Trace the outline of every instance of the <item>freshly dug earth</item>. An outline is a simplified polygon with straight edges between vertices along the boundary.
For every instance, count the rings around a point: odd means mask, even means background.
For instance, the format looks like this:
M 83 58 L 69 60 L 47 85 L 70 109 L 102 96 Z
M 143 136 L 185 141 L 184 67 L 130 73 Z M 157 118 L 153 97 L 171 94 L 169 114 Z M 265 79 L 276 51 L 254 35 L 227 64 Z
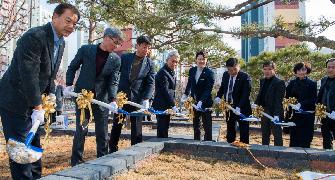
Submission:
M 294 175 L 296 174 L 295 170 L 291 170 L 275 168 L 267 168 L 263 170 L 254 165 L 249 165 L 228 161 L 220 161 L 210 158 L 200 158 L 189 155 L 181 154 L 162 153 L 157 157 L 147 160 L 138 165 L 134 170 L 130 170 L 128 173 L 122 174 L 116 177 L 117 180 L 144 179 L 148 180 L 161 179 L 209 179 L 234 179 L 238 180 L 243 179 L 299 179 Z
M 59 134 L 53 133 L 50 137 L 49 142 L 43 146 L 45 151 L 42 157 L 42 168 L 43 166 L 42 172 L 44 176 L 55 173 L 55 172 L 66 169 L 71 167 L 70 164 L 70 160 L 72 149 L 73 140 L 73 136 Z M 3 151 L 4 147 L 3 135 L 0 134 L 1 145 L 0 146 L 0 179 L 11 179 L 8 161 L 8 155 Z M 84 159 L 85 161 L 97 158 L 96 157 L 96 144 L 95 135 L 90 137 L 86 137 L 84 155 Z M 121 139 L 119 143 L 120 150 L 125 148 L 130 147 L 130 141 L 128 140 Z M 42 139 L 41 141 L 43 144 L 44 142 Z

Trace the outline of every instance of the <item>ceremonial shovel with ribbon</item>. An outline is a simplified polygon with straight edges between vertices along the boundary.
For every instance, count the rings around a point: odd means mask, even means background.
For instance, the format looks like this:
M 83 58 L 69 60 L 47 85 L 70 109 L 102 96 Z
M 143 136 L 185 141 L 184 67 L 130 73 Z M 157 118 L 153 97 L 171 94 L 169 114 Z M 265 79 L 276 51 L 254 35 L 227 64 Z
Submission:
M 326 111 L 327 107 L 325 105 L 318 103 L 320 104 L 316 104 L 315 114 L 316 120 L 317 121 L 319 121 L 320 123 L 321 119 L 328 117 L 333 120 L 335 120 L 335 119 L 331 114 Z M 315 123 L 316 125 L 316 122 Z M 316 127 L 315 128 L 316 130 Z
M 32 127 L 29 132 L 25 141 L 26 142 L 20 142 L 12 138 L 9 138 L 9 139 L 6 146 L 7 151 L 10 158 L 11 159 L 17 163 L 22 164 L 26 164 L 35 162 L 41 158 L 43 151 L 43 149 L 36 147 L 32 146 L 31 143 L 39 126 L 41 122 L 38 119 L 32 126 Z M 55 112 L 55 98 L 43 94 L 42 97 L 42 104 L 44 111 L 45 109 L 45 113 L 44 115 L 47 120 L 47 121 L 44 126 L 45 128 L 46 136 L 45 134 L 45 139 L 47 139 L 50 132 L 51 132 L 50 125 L 51 117 L 50 115 Z
M 219 105 L 220 110 L 221 109 L 225 116 L 225 114 L 230 110 L 235 114 L 241 117 L 240 120 L 247 121 L 251 122 L 260 121 L 259 119 L 253 116 L 248 116 L 250 117 L 245 116 L 245 115 L 238 111 L 234 108 L 228 103 L 226 101 L 222 100 Z
M 152 114 L 159 115 L 165 114 L 169 114 L 177 116 L 186 116 L 180 113 L 175 113 L 171 110 L 161 111 L 157 111 L 151 108 L 147 109 L 143 106 L 141 105 L 127 100 L 126 94 L 122 92 L 117 93 L 116 101 L 119 108 L 117 113 L 120 114 L 131 116 L 140 116 Z M 83 89 L 81 93 L 69 92 L 69 96 L 70 95 L 78 98 L 76 99 L 78 106 L 78 108 L 81 109 L 80 123 L 83 127 L 83 128 L 87 128 L 88 124 L 94 119 L 91 106 L 91 103 L 93 103 L 106 108 L 110 109 L 111 107 L 112 106 L 104 102 L 102 102 L 93 98 L 94 94 L 90 91 L 85 90 Z M 122 109 L 121 108 L 126 104 L 128 104 L 135 107 L 140 108 L 140 110 L 132 112 L 128 112 Z M 89 109 L 90 118 L 88 122 L 84 127 L 83 123 L 85 118 L 85 109 Z M 120 123 L 124 123 L 123 122 L 125 118 L 123 117 L 119 117 L 123 119 Z
M 255 104 L 252 104 L 251 106 L 253 110 L 253 116 L 258 117 L 256 118 L 261 118 L 262 116 L 266 117 L 272 121 L 275 125 L 280 125 L 284 127 L 296 126 L 296 124 L 292 122 L 283 122 L 276 120 L 270 115 L 264 112 L 263 108 L 262 107 Z

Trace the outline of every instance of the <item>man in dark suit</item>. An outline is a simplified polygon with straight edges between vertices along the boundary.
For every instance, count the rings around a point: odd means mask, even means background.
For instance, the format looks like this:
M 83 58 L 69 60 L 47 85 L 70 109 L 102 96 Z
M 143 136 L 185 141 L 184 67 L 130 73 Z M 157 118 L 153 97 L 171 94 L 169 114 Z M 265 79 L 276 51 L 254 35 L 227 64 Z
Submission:
M 115 113 L 117 112 L 116 96 L 119 79 L 119 73 L 121 64 L 121 60 L 119 56 L 112 52 L 123 42 L 123 34 L 119 29 L 113 28 L 107 28 L 104 33 L 102 44 L 92 45 L 85 45 L 80 48 L 68 68 L 66 76 L 66 90 L 64 94 L 68 94 L 72 87 L 76 72 L 80 67 L 80 74 L 73 90 L 78 93 L 83 89 L 91 91 L 95 94 L 94 98 L 100 101 L 108 103 L 112 106 L 111 111 Z M 92 106 L 94 117 L 97 148 L 97 157 L 105 156 L 108 152 L 108 119 L 109 109 L 93 104 Z M 80 123 L 80 114 L 81 110 L 76 105 L 76 132 L 73 141 L 71 164 L 73 166 L 83 162 L 83 154 L 85 138 L 87 134 L 88 128 L 83 129 L 82 125 Z M 85 117 L 89 118 L 89 114 L 86 110 L 87 116 Z
M 202 51 L 196 53 L 196 61 L 197 67 L 192 67 L 189 71 L 189 75 L 187 85 L 184 93 L 181 100 L 183 102 L 185 102 L 189 94 L 196 102 L 196 108 L 194 108 L 194 116 L 193 120 L 194 134 L 194 140 L 200 140 L 200 116 L 202 120 L 205 133 L 204 138 L 205 141 L 212 141 L 212 121 L 211 110 L 205 110 L 206 108 L 210 108 L 213 104 L 213 101 L 211 95 L 214 83 L 214 75 L 213 71 L 209 69 L 206 65 L 207 65 L 207 54 Z M 206 111 L 200 111 L 204 110 Z
M 175 105 L 175 95 L 176 81 L 175 70 L 177 67 L 180 57 L 177 51 L 171 51 L 167 57 L 166 64 L 160 69 L 156 75 L 155 80 L 155 94 L 153 102 L 152 107 L 156 110 L 164 111 L 168 109 L 172 109 L 176 113 L 179 111 Z M 170 120 L 170 115 L 157 115 L 157 138 L 168 138 L 168 132 Z
M 250 102 L 249 98 L 251 89 L 251 78 L 247 73 L 240 71 L 240 66 L 237 58 L 229 58 L 226 63 L 227 70 L 223 75 L 221 85 L 215 99 L 215 103 L 218 104 L 221 102 L 222 95 L 226 101 L 231 104 L 233 108 L 235 108 L 239 112 L 247 116 L 251 115 L 251 109 Z M 236 120 L 239 124 L 240 134 L 240 141 L 244 143 L 249 143 L 249 122 L 240 120 L 242 118 L 237 115 L 232 111 L 230 111 L 229 115 L 226 120 L 227 120 L 227 142 L 230 143 L 234 142 L 236 138 Z
M 285 82 L 277 77 L 276 77 L 275 73 L 276 67 L 274 62 L 270 61 L 263 62 L 263 70 L 264 78 L 260 82 L 260 88 L 255 104 L 259 105 L 263 107 L 265 112 L 266 113 L 274 117 L 275 121 L 283 120 L 284 116 L 284 112 L 282 102 L 285 95 Z M 280 125 L 276 125 L 269 119 L 265 117 L 261 118 L 262 139 L 262 145 L 269 145 L 270 141 L 270 135 L 272 130 L 274 138 L 274 146 L 282 146 L 283 144 L 282 134 L 282 130 Z
M 21 142 L 24 142 L 29 131 L 35 121 L 39 121 L 44 122 L 44 111 L 42 107 L 42 103 L 41 94 L 46 93 L 46 94 L 53 93 L 55 87 L 54 82 L 62 57 L 65 44 L 63 38 L 69 36 L 74 30 L 76 24 L 80 17 L 77 9 L 73 6 L 69 4 L 60 4 L 54 10 L 52 18 L 52 22 L 42 26 L 33 28 L 24 33 L 18 41 L 11 64 L 1 80 L 0 89 L 0 111 L 5 139 L 13 138 Z M 36 162 L 28 164 L 19 164 L 9 159 L 10 168 L 13 179 L 36 179 L 41 178 L 42 163 L 41 165 L 41 159 Z M 41 147 L 40 140 L 39 129 L 31 144 L 36 147 Z
M 333 149 L 333 145 L 332 141 L 334 140 L 335 136 L 335 59 L 333 58 L 328 60 L 327 61 L 327 76 L 322 79 L 321 81 L 321 85 L 318 96 L 317 103 L 321 103 L 327 107 L 326 111 L 332 115 L 321 120 L 322 124 L 321 126 L 321 130 L 323 138 L 323 148 L 326 149 Z
M 136 49 L 136 53 L 127 53 L 122 55 L 121 58 L 120 80 L 118 88 L 118 92 L 122 92 L 126 93 L 128 100 L 137 103 L 142 104 L 145 108 L 149 108 L 149 100 L 152 96 L 154 85 L 154 65 L 151 59 L 147 56 L 150 50 L 151 46 L 151 41 L 149 37 L 145 36 L 139 36 L 137 39 Z M 130 116 L 131 126 L 131 144 L 133 145 L 137 143 L 142 142 L 142 124 L 143 116 Z M 111 132 L 110 140 L 109 145 L 110 149 L 110 153 L 114 152 L 118 150 L 118 143 L 120 136 L 123 124 L 120 122 L 119 115 L 115 115 Z M 138 109 L 130 105 L 126 105 L 122 108 L 128 112 L 132 112 Z

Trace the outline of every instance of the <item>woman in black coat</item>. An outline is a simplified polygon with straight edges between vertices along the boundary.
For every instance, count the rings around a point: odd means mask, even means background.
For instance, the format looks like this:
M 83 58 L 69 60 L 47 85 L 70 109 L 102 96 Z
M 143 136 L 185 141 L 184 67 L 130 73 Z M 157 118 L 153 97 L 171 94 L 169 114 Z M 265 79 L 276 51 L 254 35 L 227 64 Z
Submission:
M 315 114 L 314 113 L 315 109 L 315 105 L 317 98 L 317 83 L 306 76 L 312 71 L 310 63 L 298 63 L 294 66 L 293 70 L 295 74 L 296 78 L 290 81 L 286 89 L 286 98 L 293 97 L 297 99 L 297 103 L 292 108 L 291 114 L 287 115 L 289 116 L 293 115 L 290 121 L 292 121 L 297 125 L 290 128 L 290 147 L 300 147 L 309 148 L 311 143 L 313 139 Z

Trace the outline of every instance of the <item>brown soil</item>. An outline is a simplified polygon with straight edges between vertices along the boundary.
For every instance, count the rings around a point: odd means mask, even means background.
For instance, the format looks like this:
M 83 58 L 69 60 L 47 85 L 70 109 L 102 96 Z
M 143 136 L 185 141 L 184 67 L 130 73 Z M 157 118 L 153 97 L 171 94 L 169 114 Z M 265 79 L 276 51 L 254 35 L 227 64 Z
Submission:
M 274 168 L 267 168 L 264 170 L 257 168 L 257 166 L 249 165 L 227 161 L 220 161 L 209 158 L 200 158 L 182 154 L 176 154 L 164 153 L 155 158 L 150 159 L 150 158 L 138 165 L 134 170 L 130 170 L 128 173 L 122 174 L 116 177 L 117 180 L 144 179 L 152 180 L 155 179 L 226 179 L 234 179 L 238 180 L 243 179 L 299 179 L 294 175 L 298 173 L 293 170 Z
M 70 165 L 70 161 L 72 145 L 73 137 L 66 135 L 53 134 L 50 138 L 49 143 L 42 145 L 45 151 L 42 157 L 43 168 L 42 170 L 43 176 L 45 176 L 71 167 Z M 84 155 L 84 159 L 85 161 L 97 158 L 96 157 L 96 141 L 94 136 L 86 137 Z M 0 179 L 11 179 L 8 161 L 8 155 L 4 151 L 0 151 Z M 130 141 L 128 140 L 121 139 L 118 146 L 122 149 L 130 147 Z M 4 145 L 4 140 L 1 144 L 2 150 Z M 3 137 L 0 133 L 0 140 L 3 140 Z M 43 139 L 41 142 L 44 143 Z

